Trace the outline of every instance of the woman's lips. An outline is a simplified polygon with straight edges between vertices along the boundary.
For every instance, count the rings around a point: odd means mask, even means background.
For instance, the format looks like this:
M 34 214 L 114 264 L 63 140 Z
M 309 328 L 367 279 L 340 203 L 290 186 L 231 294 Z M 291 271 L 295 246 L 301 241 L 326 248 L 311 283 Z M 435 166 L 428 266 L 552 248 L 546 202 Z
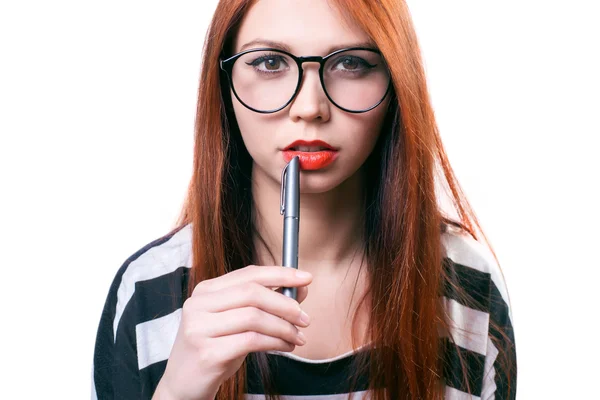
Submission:
M 301 170 L 317 170 L 325 167 L 331 164 L 336 159 L 338 154 L 336 150 L 324 150 L 309 152 L 290 150 L 284 150 L 283 154 L 285 161 L 289 163 L 291 159 L 298 155 L 299 158 Z

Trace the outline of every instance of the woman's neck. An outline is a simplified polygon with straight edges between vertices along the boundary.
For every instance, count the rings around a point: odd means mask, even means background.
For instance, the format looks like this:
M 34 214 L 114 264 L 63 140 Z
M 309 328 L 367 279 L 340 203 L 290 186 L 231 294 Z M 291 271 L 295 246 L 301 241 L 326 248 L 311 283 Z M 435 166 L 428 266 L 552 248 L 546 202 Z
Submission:
M 359 171 L 332 190 L 322 193 L 302 193 L 300 203 L 299 250 L 298 263 L 299 269 L 309 271 L 315 276 L 319 274 L 329 274 L 347 271 L 352 261 L 359 264 L 362 257 L 363 230 L 362 173 Z M 254 218 L 257 230 L 265 243 L 255 236 L 254 241 L 257 252 L 257 264 L 262 265 L 281 265 L 282 249 L 283 218 L 279 211 L 280 197 L 280 184 L 265 173 L 255 164 L 252 171 L 252 192 L 254 203 Z M 318 174 L 318 172 L 304 171 L 301 174 L 301 187 L 304 174 Z M 270 256 L 269 251 L 273 255 L 274 259 Z

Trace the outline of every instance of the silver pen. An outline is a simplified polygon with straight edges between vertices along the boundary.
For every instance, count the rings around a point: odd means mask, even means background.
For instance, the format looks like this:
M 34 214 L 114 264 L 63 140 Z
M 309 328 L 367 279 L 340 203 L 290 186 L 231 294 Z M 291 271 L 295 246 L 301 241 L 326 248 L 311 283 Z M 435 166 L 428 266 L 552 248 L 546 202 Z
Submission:
M 281 185 L 280 208 L 280 214 L 284 215 L 283 224 L 283 231 L 282 262 L 283 266 L 298 269 L 298 252 L 299 230 L 299 212 L 300 192 L 299 185 L 300 165 L 298 156 L 294 156 L 284 168 L 282 172 Z M 284 287 L 281 292 L 286 296 L 297 300 L 297 287 L 288 288 Z

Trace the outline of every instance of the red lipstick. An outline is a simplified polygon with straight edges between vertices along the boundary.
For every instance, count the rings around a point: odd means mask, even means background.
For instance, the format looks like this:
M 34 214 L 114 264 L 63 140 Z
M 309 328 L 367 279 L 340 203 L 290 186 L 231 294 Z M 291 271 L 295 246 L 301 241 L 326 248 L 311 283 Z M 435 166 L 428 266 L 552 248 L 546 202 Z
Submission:
M 289 162 L 294 156 L 299 156 L 300 166 L 302 170 L 317 170 L 325 167 L 331 164 L 337 157 L 337 149 L 325 142 L 319 140 L 311 141 L 297 140 L 284 148 L 283 152 L 284 160 L 289 163 Z

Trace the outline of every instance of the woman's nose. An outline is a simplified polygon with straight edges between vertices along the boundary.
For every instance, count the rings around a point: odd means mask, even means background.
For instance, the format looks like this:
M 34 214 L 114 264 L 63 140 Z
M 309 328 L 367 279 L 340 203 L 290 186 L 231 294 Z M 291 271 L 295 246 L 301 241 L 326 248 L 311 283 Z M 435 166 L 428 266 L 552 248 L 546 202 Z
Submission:
M 319 75 L 319 65 L 316 63 L 310 63 L 313 65 L 303 65 L 303 74 L 299 90 L 292 102 L 289 112 L 291 118 L 295 121 L 302 119 L 309 121 L 319 118 L 323 121 L 329 120 L 330 114 L 330 105 L 321 83 Z

